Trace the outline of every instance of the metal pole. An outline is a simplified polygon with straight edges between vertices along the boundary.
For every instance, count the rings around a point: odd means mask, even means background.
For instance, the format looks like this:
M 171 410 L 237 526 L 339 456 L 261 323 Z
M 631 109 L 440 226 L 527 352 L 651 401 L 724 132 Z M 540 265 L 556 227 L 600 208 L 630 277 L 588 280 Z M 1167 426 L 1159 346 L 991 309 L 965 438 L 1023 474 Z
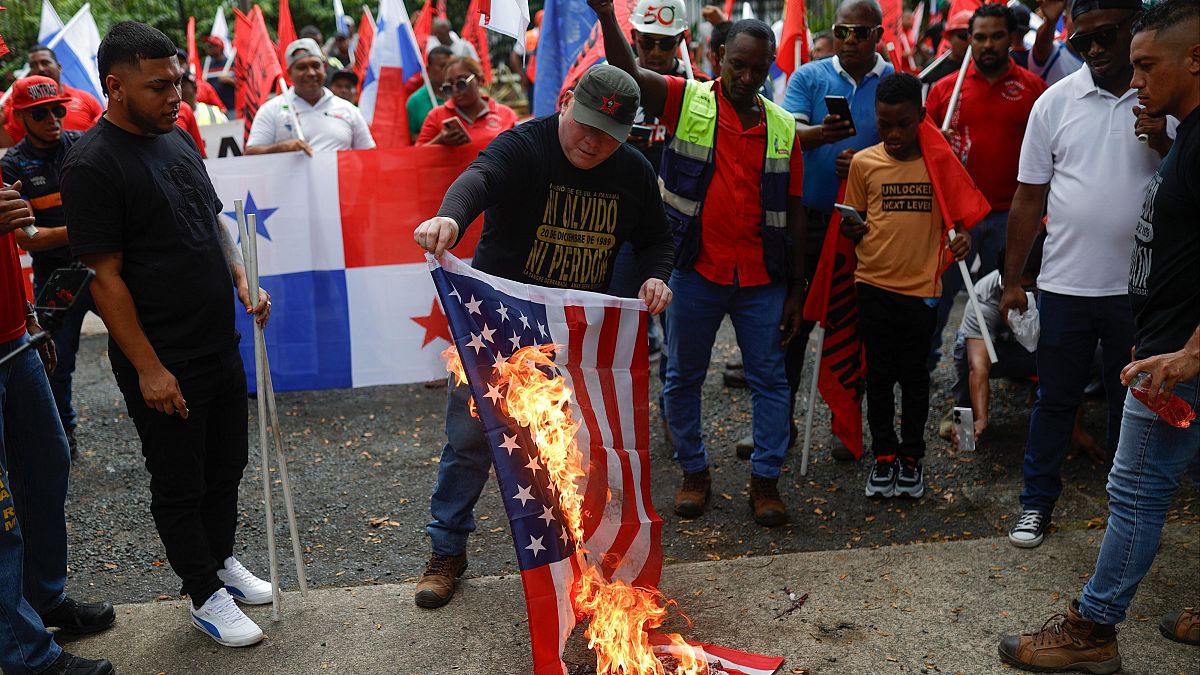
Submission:
M 294 89 L 289 97 L 285 79 L 281 75 L 278 79 L 278 84 L 283 102 L 292 120 L 296 136 L 301 142 L 307 142 L 301 126 L 295 106 L 295 94 Z M 252 242 L 252 246 L 256 249 L 256 242 Z
M 945 131 L 949 129 L 952 118 L 960 98 L 962 88 L 968 66 L 971 60 L 972 52 L 970 45 L 968 45 L 962 61 L 947 109 L 945 119 L 942 121 L 941 130 Z
M 813 412 L 816 400 L 825 331 L 823 325 L 819 323 L 815 325 L 816 335 L 816 360 L 814 361 L 813 374 L 809 392 L 805 423 L 804 443 L 802 453 L 802 463 L 800 471 L 801 476 L 807 475 L 810 453 L 813 422 Z
M 265 391 L 260 391 L 260 399 L 265 392 L 268 412 L 274 437 L 277 463 L 281 479 L 297 576 L 302 596 L 307 597 L 307 583 L 303 559 L 303 554 L 299 538 L 290 481 L 279 420 L 267 350 L 264 341 L 263 356 L 265 379 Z

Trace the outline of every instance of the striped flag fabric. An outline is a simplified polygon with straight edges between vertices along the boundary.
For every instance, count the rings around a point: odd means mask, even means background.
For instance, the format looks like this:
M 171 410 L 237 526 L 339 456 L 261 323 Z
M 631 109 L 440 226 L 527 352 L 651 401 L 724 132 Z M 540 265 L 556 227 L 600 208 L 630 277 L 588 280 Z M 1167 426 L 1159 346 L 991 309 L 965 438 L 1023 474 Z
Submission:
M 590 560 L 601 560 L 599 571 L 604 578 L 644 588 L 657 587 L 662 571 L 661 521 L 650 499 L 648 351 L 646 333 L 649 316 L 642 301 L 588 292 L 529 285 L 484 274 L 446 252 L 440 259 L 426 258 L 475 402 L 475 409 L 487 430 L 498 482 L 509 519 L 526 598 L 534 675 L 566 675 L 561 653 L 577 621 L 574 599 L 584 560 L 563 523 L 557 493 L 548 483 L 531 435 L 500 410 L 501 393 L 491 380 L 500 362 L 522 347 L 554 345 L 554 368 L 572 394 L 570 402 L 585 474 L 581 485 L 584 542 Z M 770 675 L 783 659 L 758 656 L 697 643 L 693 648 L 730 675 Z M 660 648 L 666 653 L 672 648 L 665 640 Z

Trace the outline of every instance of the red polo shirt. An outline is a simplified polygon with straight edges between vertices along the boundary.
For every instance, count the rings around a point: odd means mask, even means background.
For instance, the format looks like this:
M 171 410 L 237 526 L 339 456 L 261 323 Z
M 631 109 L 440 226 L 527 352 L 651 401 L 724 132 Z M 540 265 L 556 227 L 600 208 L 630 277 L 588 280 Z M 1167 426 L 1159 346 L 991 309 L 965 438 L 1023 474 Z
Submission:
M 763 224 L 761 182 L 766 150 L 766 130 L 765 111 L 760 109 L 758 124 L 744 129 L 732 103 L 726 98 L 719 77 L 713 87 L 717 91 L 718 111 L 714 172 L 701 209 L 701 241 L 694 269 L 712 283 L 731 285 L 736 277 L 740 287 L 771 284 L 765 265 L 761 231 Z M 686 78 L 666 76 L 668 91 L 661 121 L 672 134 L 678 126 Z M 790 160 L 789 196 L 801 197 L 803 182 L 803 162 L 797 137 Z
M 952 118 L 951 128 L 957 135 L 952 147 L 994 210 L 1009 210 L 1016 189 L 1020 152 L 1028 119 L 1034 103 L 1047 87 L 1042 79 L 1010 61 L 1009 71 L 991 84 L 976 70 L 974 61 L 969 64 L 958 104 Z M 942 125 L 956 79 L 946 76 L 931 87 L 926 102 L 928 113 L 936 124 Z
M 67 130 L 88 131 L 104 113 L 105 109 L 92 95 L 82 90 L 62 84 L 61 88 L 64 94 L 71 97 L 71 101 L 66 103 L 67 113 L 63 121 L 63 128 Z M 14 112 L 13 107 L 13 96 L 5 101 L 3 110 L 6 120 L 5 129 L 13 139 L 14 144 L 24 138 L 25 131 L 24 126 Z
M 467 130 L 473 144 L 487 144 L 502 132 L 515 126 L 517 115 L 511 108 L 488 97 L 484 96 L 487 107 L 474 121 L 470 121 L 458 111 L 452 98 L 443 104 L 432 109 L 426 118 L 415 144 L 425 145 L 440 133 L 444 120 L 457 116 Z

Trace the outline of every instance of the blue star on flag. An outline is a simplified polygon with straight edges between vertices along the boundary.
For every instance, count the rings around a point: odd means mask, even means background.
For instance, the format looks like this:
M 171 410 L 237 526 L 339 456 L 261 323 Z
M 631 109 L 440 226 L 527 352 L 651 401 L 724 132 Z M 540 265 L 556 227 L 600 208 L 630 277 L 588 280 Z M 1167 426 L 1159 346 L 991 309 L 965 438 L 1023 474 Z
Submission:
M 256 218 L 256 233 L 271 242 L 271 236 L 265 226 L 266 220 L 274 214 L 278 209 L 276 208 L 259 208 L 255 203 L 252 193 L 248 192 L 244 204 L 244 211 L 247 215 L 251 214 L 255 214 Z M 228 217 L 236 223 L 237 218 L 236 211 L 223 212 Z M 240 232 L 238 239 L 240 244 Z

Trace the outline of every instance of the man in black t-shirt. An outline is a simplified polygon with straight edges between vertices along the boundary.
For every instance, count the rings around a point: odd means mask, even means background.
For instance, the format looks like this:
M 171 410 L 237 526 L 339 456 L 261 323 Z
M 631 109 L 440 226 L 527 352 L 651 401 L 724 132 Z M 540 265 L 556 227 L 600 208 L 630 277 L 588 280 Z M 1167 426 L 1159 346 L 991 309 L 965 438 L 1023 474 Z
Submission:
M 1148 10 L 1134 25 L 1130 56 L 1135 71 L 1130 85 L 1138 89 L 1138 98 L 1149 117 L 1173 116 L 1181 120 L 1174 143 L 1151 182 L 1134 232 L 1135 246 L 1130 266 L 1129 291 L 1136 327 L 1135 360 L 1120 372 L 1123 384 L 1148 390 L 1148 406 L 1129 392 L 1125 400 L 1121 434 L 1108 480 L 1109 518 L 1095 568 L 1078 601 L 1070 603 L 1062 622 L 1047 621 L 1038 633 L 1006 637 L 999 645 L 1001 660 L 1027 670 L 1074 670 L 1112 674 L 1122 667 L 1116 639 L 1116 625 L 1124 619 L 1138 587 L 1155 560 L 1167 512 L 1181 477 L 1200 452 L 1200 422 L 1182 428 L 1168 419 L 1200 408 L 1200 223 L 1195 215 L 1200 212 L 1200 74 L 1195 69 L 1195 59 L 1200 50 L 1200 0 L 1165 0 Z M 1194 608 L 1173 611 L 1160 620 L 1160 632 L 1169 639 L 1200 646 L 1200 613 Z M 1145 132 L 1150 120 L 1139 117 L 1135 133 Z
M 114 373 L 140 437 L 152 494 L 151 511 L 170 563 L 190 597 L 192 625 L 222 645 L 243 646 L 262 640 L 262 632 L 233 602 L 270 603 L 272 586 L 249 573 L 232 555 L 237 519 L 238 488 L 248 456 L 246 382 L 229 294 L 235 287 L 241 304 L 264 326 L 271 310 L 268 294 L 257 288 L 252 303 L 238 249 L 217 216 L 222 208 L 191 138 L 175 125 L 181 100 L 179 85 L 184 72 L 175 57 L 175 45 L 157 29 L 135 22 L 119 22 L 112 27 L 98 50 L 98 70 L 110 104 L 105 116 L 74 146 L 63 168 L 62 188 L 72 252 L 97 273 L 90 290 L 110 333 L 109 353 Z
M 56 269 L 70 265 L 72 260 L 67 238 L 65 210 L 62 205 L 59 176 L 63 162 L 74 143 L 82 136 L 82 132 L 63 130 L 63 120 L 70 97 L 64 94 L 58 84 L 48 77 L 30 76 L 17 81 L 13 86 L 14 115 L 25 130 L 25 136 L 0 159 L 0 164 L 7 181 L 21 181 L 21 196 L 30 203 L 37 220 L 38 234 L 31 238 L 19 229 L 14 232 L 16 243 L 32 256 L 33 283 L 35 298 Z M 72 380 L 83 320 L 95 307 L 90 295 L 85 290 L 66 314 L 63 323 L 53 334 L 58 363 L 49 379 L 59 415 L 68 440 L 72 458 L 77 457 L 76 424 L 77 416 L 72 404 Z
M 655 174 L 645 157 L 625 143 L 641 96 L 633 78 L 610 65 L 595 66 L 582 78 L 560 114 L 528 122 L 498 136 L 451 186 L 436 217 L 419 225 L 413 238 L 435 256 L 459 243 L 464 227 L 485 211 L 484 227 L 474 253 L 474 268 L 507 279 L 544 286 L 604 292 L 609 287 L 615 253 L 626 240 L 632 242 L 642 282 L 639 295 L 653 315 L 663 312 L 672 298 L 667 283 L 675 257 Z M 492 462 L 482 423 L 469 412 L 469 387 L 451 385 L 446 420 L 447 443 L 442 452 L 438 478 L 431 502 L 432 522 L 426 527 L 432 543 L 432 556 L 416 588 L 416 605 L 432 609 L 447 604 L 467 563 L 465 550 L 468 536 L 475 528 L 473 509 L 487 481 Z

